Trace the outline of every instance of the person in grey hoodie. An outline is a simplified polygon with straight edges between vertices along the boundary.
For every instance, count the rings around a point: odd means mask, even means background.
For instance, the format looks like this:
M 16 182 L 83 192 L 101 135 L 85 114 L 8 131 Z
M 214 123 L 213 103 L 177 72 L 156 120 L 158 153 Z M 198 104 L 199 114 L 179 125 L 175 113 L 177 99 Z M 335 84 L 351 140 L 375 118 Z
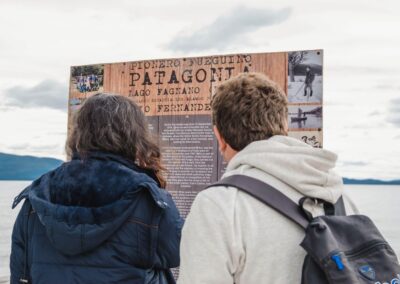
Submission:
M 293 222 L 249 195 L 233 187 L 214 186 L 203 191 L 197 195 L 183 228 L 181 247 L 181 263 L 178 284 L 193 284 L 202 283 L 211 284 L 300 283 L 302 266 L 306 253 L 299 245 L 304 237 L 304 230 Z M 287 136 L 288 132 L 288 109 L 286 95 L 276 84 L 263 75 L 254 73 L 239 75 L 221 84 L 212 100 L 212 111 L 215 134 L 219 143 L 220 152 L 228 163 L 224 177 L 237 174 L 247 175 L 267 183 L 279 190 L 295 202 L 305 196 L 321 199 L 334 203 L 343 195 L 343 179 L 334 171 L 337 155 L 327 150 L 314 148 L 301 141 Z M 307 208 L 315 217 L 324 213 L 321 205 L 310 203 Z M 344 196 L 346 211 L 350 214 L 356 212 L 356 208 L 348 198 Z

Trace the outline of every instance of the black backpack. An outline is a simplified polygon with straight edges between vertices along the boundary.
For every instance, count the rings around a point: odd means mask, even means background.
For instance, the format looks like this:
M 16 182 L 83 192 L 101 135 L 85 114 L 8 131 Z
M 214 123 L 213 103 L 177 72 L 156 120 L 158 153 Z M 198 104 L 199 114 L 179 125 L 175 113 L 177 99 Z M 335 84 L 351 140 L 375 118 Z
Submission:
M 309 284 L 339 283 L 344 284 L 366 283 L 381 284 L 400 284 L 400 266 L 397 258 L 393 250 L 380 233 L 374 224 L 366 215 L 354 215 L 346 216 L 343 199 L 341 197 L 335 205 L 320 200 L 316 200 L 323 203 L 325 215 L 313 218 L 309 212 L 304 209 L 304 203 L 307 197 L 301 199 L 299 206 L 282 193 L 271 186 L 257 179 L 242 175 L 232 175 L 210 186 L 232 186 L 245 192 L 264 203 L 305 229 L 305 237 L 301 244 L 307 253 L 304 262 L 302 272 L 302 283 Z

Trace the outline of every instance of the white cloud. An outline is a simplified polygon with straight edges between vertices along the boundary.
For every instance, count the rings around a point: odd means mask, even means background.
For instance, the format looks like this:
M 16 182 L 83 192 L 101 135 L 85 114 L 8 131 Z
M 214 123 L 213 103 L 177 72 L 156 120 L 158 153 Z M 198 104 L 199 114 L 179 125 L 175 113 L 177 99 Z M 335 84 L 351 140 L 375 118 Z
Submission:
M 30 108 L 34 107 L 39 108 L 45 107 L 63 110 L 63 111 L 67 111 L 68 87 L 65 85 L 53 80 L 45 80 L 31 87 L 17 86 L 12 87 L 6 90 L 4 95 L 5 101 L 5 106 L 17 106 L 25 108 Z
M 400 98 L 398 98 L 390 101 L 388 117 L 387 115 L 387 121 L 391 123 L 398 128 L 400 128 Z
M 0 146 L 0 152 L 19 154 L 26 154 L 38 156 L 49 156 L 61 159 L 65 159 L 64 152 L 64 147 L 66 138 L 67 126 L 67 114 L 62 111 L 48 108 L 38 109 L 29 108 L 9 107 L 7 112 L 0 111 L 0 131 L 1 135 Z
M 203 27 L 198 30 L 184 34 L 181 32 L 168 43 L 167 48 L 176 51 L 188 52 L 215 49 L 222 50 L 230 45 L 237 43 L 238 41 L 245 42 L 249 34 L 262 27 L 276 25 L 287 20 L 291 13 L 291 8 L 285 8 L 277 10 L 249 8 L 245 6 L 239 6 L 230 11 L 230 13 L 220 16 L 210 24 Z

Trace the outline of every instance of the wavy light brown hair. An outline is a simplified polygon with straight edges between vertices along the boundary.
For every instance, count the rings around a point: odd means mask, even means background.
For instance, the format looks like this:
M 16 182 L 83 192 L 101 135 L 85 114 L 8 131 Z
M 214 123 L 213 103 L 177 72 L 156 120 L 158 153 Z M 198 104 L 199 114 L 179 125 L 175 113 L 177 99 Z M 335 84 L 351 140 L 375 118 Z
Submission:
M 161 162 L 161 153 L 159 147 L 153 141 L 150 136 L 147 123 L 144 115 L 140 108 L 131 100 L 126 97 L 114 94 L 100 93 L 87 99 L 75 115 L 74 113 L 74 118 L 72 130 L 67 140 L 66 147 L 67 155 L 71 157 L 74 152 L 77 152 L 81 157 L 85 157 L 91 151 L 103 151 L 119 155 L 135 163 L 140 167 L 154 172 L 163 188 L 167 184 L 163 176 L 165 169 Z
M 288 102 L 285 93 L 277 84 L 261 73 L 242 73 L 222 83 L 217 89 L 211 103 L 213 123 L 217 128 L 224 139 L 234 150 L 240 151 L 253 141 L 264 140 L 276 135 L 287 135 Z

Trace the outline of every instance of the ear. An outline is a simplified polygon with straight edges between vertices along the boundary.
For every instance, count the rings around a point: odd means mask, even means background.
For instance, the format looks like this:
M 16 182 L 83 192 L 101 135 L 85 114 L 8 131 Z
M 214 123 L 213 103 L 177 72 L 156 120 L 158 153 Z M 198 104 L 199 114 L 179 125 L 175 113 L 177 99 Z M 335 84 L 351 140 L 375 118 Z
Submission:
M 286 133 L 286 135 L 289 131 L 289 129 L 288 118 L 286 118 L 284 122 L 284 128 L 286 129 L 284 129 Z
M 219 147 L 221 153 L 225 152 L 226 148 L 227 148 L 227 144 L 224 139 L 221 135 L 219 131 L 215 125 L 214 124 L 213 129 L 214 133 L 217 139 Z

